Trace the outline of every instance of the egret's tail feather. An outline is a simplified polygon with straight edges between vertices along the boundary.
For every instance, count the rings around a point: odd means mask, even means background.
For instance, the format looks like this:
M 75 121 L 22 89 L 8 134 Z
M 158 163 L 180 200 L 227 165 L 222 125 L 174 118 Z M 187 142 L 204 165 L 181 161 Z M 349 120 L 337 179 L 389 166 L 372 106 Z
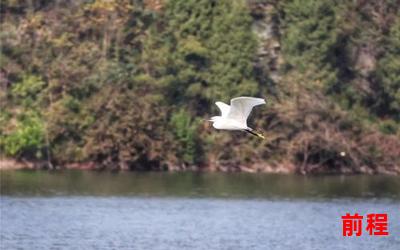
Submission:
M 245 131 L 251 134 L 260 138 L 265 139 L 265 138 L 262 134 L 257 132 L 253 130 L 246 129 Z

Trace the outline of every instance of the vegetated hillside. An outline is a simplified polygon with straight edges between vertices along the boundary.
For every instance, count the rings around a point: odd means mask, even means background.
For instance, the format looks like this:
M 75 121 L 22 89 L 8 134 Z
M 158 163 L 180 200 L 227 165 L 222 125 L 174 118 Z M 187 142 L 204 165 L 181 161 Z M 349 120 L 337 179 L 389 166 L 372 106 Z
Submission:
M 283 1 L 265 0 L 168 0 L 26 1 L 5 0 L 1 2 L 1 64 L 0 81 L 1 91 L 0 136 L 1 156 L 40 162 L 54 166 L 67 166 L 72 163 L 92 164 L 97 168 L 144 170 L 188 169 L 201 170 L 319 173 L 400 173 L 400 1 L 290 0 Z M 216 131 L 203 120 L 219 112 L 214 104 L 218 99 L 227 102 L 233 97 L 242 95 L 266 97 L 268 105 L 254 109 L 249 125 L 265 132 L 267 139 L 263 141 L 244 133 Z

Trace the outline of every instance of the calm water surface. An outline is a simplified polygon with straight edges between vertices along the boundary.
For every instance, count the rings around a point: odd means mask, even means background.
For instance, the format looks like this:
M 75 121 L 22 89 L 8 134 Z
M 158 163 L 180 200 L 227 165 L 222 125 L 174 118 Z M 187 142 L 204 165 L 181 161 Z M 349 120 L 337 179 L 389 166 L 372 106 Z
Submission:
M 0 226 L 0 249 L 226 249 L 400 249 L 400 178 L 389 176 L 320 176 L 314 177 L 271 175 L 210 173 L 206 174 L 186 173 L 105 173 L 78 171 L 2 171 L 0 175 L 1 207 Z M 371 213 L 387 213 L 389 217 L 389 237 L 369 236 L 364 228 L 362 237 L 343 237 L 341 216 L 348 212 L 364 215 Z

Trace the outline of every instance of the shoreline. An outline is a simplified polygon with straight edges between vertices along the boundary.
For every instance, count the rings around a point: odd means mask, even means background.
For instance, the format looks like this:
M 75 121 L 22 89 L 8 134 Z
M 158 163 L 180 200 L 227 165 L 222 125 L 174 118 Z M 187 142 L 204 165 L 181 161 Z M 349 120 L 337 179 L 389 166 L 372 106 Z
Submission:
M 83 163 L 69 163 L 62 166 L 56 166 L 50 170 L 71 170 L 94 171 L 110 171 L 133 172 L 189 172 L 218 172 L 227 173 L 231 172 L 254 173 L 285 174 L 289 175 L 293 174 L 306 175 L 356 175 L 360 174 L 365 175 L 376 175 L 380 174 L 389 175 L 400 176 L 400 170 L 396 169 L 389 169 L 381 168 L 373 169 L 366 167 L 362 167 L 356 171 L 352 171 L 348 169 L 341 169 L 341 171 L 329 171 L 322 169 L 318 171 L 300 171 L 297 167 L 292 164 L 285 163 L 273 166 L 266 164 L 255 164 L 251 166 L 231 166 L 233 167 L 223 166 L 225 167 L 211 165 L 205 166 L 191 166 L 185 167 L 181 166 L 169 167 L 165 169 L 138 169 L 120 168 L 116 167 L 112 168 L 98 167 L 101 165 L 94 162 L 87 162 Z M 0 159 L 0 171 L 15 170 L 49 170 L 47 161 L 34 161 L 18 160 L 10 158 Z

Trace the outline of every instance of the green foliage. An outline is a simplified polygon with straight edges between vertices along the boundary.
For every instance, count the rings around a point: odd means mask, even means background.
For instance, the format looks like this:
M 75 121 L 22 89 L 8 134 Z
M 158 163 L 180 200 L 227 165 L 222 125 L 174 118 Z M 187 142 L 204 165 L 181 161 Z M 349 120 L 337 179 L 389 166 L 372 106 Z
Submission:
M 254 79 L 254 71 L 252 63 L 257 46 L 257 43 L 254 35 L 251 31 L 251 20 L 247 9 L 244 2 L 239 1 L 233 2 L 229 1 L 222 4 L 221 8 L 216 10 L 215 18 L 213 20 L 213 27 L 212 25 L 213 34 L 208 41 L 211 49 L 212 55 L 217 60 L 211 65 L 210 86 L 207 96 L 212 100 L 221 99 L 228 97 L 242 95 L 254 95 L 258 94 L 258 86 Z M 226 16 L 222 15 L 227 12 Z
M 399 130 L 400 132 L 400 124 L 397 123 L 393 120 L 385 120 L 381 122 L 379 126 L 380 131 L 385 134 L 396 134 Z
M 14 129 L 10 133 L 1 136 L 1 146 L 4 150 L 7 155 L 14 156 L 20 156 L 23 154 L 37 158 L 41 158 L 41 150 L 44 145 L 44 127 L 43 122 L 36 114 L 32 113 L 26 113 L 17 121 Z
M 12 96 L 14 101 L 24 107 L 28 108 L 32 108 L 37 105 L 37 101 L 39 101 L 41 91 L 45 88 L 45 83 L 39 76 L 31 75 L 23 75 L 21 81 L 13 85 L 11 91 Z
M 19 158 L 21 157 L 30 158 L 42 158 L 42 153 L 45 139 L 44 122 L 39 113 L 41 106 L 42 92 L 45 87 L 45 83 L 41 77 L 31 74 L 23 74 L 19 82 L 14 83 L 11 87 L 9 94 L 5 98 L 7 101 L 1 113 L 1 122 L 0 135 L 1 141 L 0 146 L 5 154 L 11 156 Z
M 182 109 L 172 115 L 170 123 L 175 135 L 175 139 L 179 142 L 179 146 L 177 154 L 179 158 L 180 156 L 187 164 L 194 164 L 199 162 L 199 143 L 200 141 L 198 137 L 198 121 L 192 119 L 189 113 Z
M 337 14 L 339 1 L 321 0 L 291 0 L 283 3 L 282 9 L 284 13 L 283 20 L 283 27 L 284 33 L 282 39 L 282 45 L 285 57 L 289 67 L 294 66 L 301 71 L 312 70 L 313 78 L 322 81 L 325 89 L 330 89 L 337 81 L 337 70 L 333 67 L 337 64 L 337 60 L 334 49 L 339 38 Z
M 385 107 L 382 107 L 387 109 L 387 112 L 394 114 L 394 118 L 400 121 L 399 112 L 400 114 L 400 58 L 399 60 L 400 54 L 396 55 L 389 55 L 384 58 L 380 60 L 378 67 L 377 74 L 377 79 L 382 85 L 381 101 L 384 102 Z
M 258 93 L 251 61 L 256 50 L 257 43 L 254 35 L 251 31 L 251 21 L 247 7 L 244 1 L 194 1 L 172 0 L 167 3 L 165 16 L 168 21 L 163 36 L 164 41 L 172 41 L 166 44 L 169 48 L 169 65 L 165 65 L 173 75 L 168 81 L 170 94 L 173 103 L 191 103 L 190 107 L 202 113 L 204 106 L 198 106 L 199 102 L 193 103 L 194 98 L 212 103 L 216 99 L 240 95 L 250 95 Z
M 311 62 L 317 64 L 324 63 L 324 59 L 335 42 L 337 34 L 335 24 L 335 7 L 331 1 L 309 0 L 303 1 L 295 0 L 285 2 L 283 9 L 284 9 L 285 33 L 283 43 L 285 51 L 285 55 L 289 56 L 289 62 L 293 62 L 293 64 L 300 63 L 300 67 L 304 68 Z
M 386 52 L 383 57 L 379 60 L 376 72 L 376 77 L 377 85 L 381 87 L 377 89 L 379 97 L 374 106 L 377 108 L 380 113 L 388 113 L 392 115 L 394 119 L 400 122 L 400 18 L 397 18 L 396 22 L 393 25 L 390 30 L 390 35 L 387 40 L 386 46 L 387 46 Z

